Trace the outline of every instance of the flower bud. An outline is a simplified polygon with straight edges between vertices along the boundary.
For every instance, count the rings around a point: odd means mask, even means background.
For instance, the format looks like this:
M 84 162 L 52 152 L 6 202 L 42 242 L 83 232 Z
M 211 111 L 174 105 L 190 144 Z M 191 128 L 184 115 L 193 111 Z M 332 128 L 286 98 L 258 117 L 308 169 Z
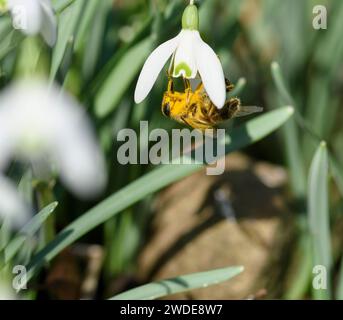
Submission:
M 182 28 L 185 29 L 194 30 L 198 30 L 199 28 L 199 17 L 198 10 L 196 5 L 188 5 L 184 11 L 182 18 Z

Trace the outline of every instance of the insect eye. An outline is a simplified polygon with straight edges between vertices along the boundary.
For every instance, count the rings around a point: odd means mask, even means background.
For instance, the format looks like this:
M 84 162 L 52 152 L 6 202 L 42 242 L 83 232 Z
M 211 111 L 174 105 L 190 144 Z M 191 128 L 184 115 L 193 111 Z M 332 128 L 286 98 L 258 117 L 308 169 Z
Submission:
M 163 114 L 168 117 L 170 116 L 170 103 L 168 102 L 169 103 L 165 103 L 163 106 Z

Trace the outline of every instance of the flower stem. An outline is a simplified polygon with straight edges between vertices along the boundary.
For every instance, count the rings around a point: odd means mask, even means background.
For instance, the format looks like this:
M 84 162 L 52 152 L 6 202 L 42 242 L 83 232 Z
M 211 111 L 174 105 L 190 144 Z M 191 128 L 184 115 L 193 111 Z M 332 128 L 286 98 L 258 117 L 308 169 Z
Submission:
M 38 204 L 40 210 L 55 201 L 55 198 L 53 192 L 53 188 L 56 181 L 39 181 L 36 187 L 36 192 L 37 196 Z M 50 215 L 43 226 L 41 234 L 41 245 L 45 245 L 54 239 L 56 233 L 55 230 L 55 219 L 54 215 Z

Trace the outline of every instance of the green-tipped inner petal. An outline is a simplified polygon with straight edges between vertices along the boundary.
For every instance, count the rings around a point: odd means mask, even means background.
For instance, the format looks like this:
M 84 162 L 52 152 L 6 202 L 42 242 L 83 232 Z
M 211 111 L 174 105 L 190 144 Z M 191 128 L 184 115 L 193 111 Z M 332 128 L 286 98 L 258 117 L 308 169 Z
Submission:
M 179 75 L 182 70 L 184 71 L 186 78 L 190 78 L 192 75 L 192 71 L 190 67 L 184 62 L 180 62 L 174 69 L 174 75 Z
M 184 11 L 182 18 L 182 28 L 185 29 L 194 30 L 198 30 L 199 28 L 199 17 L 198 10 L 196 6 L 197 5 L 188 5 Z

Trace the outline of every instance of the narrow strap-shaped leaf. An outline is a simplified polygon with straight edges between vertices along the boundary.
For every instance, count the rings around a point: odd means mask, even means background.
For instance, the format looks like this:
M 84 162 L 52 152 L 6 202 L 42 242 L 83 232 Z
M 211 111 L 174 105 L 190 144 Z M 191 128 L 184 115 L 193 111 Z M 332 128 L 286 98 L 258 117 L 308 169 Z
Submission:
M 232 267 L 212 270 L 210 271 L 190 274 L 168 279 L 150 283 L 130 290 L 112 297 L 111 300 L 149 300 L 154 299 L 199 288 L 203 288 L 229 280 L 242 272 L 244 268 L 240 266 L 236 267 Z
M 61 13 L 63 11 L 71 5 L 72 5 L 74 1 L 78 1 L 76 0 L 52 0 L 53 7 L 56 13 Z
M 2 38 L 0 38 L 0 61 L 4 58 L 19 45 L 23 38 L 23 35 L 19 32 L 15 30 L 11 30 Z
M 58 204 L 57 202 L 53 202 L 44 208 L 28 222 L 10 243 L 6 246 L 5 251 L 5 263 L 8 263 L 15 255 L 19 251 L 21 247 L 28 237 L 32 237 L 36 233 L 46 220 L 55 210 Z
M 343 197 L 343 172 L 341 166 L 337 160 L 331 154 L 330 157 L 330 166 L 332 174 L 333 177 L 340 192 L 342 197 Z
M 10 240 L 10 233 L 11 235 L 10 226 L 10 220 L 7 216 L 7 218 L 1 219 L 0 222 L 0 252 L 6 247 Z M 1 263 L 1 258 L 0 261 Z
M 295 119 L 293 117 L 286 125 L 283 129 L 282 132 L 285 143 L 285 150 L 287 159 L 290 169 L 290 180 L 292 189 L 295 195 L 299 198 L 305 197 L 306 189 L 306 182 L 304 164 L 302 158 L 302 151 L 299 142 L 299 138 L 298 129 L 296 125 Z M 272 74 L 279 96 L 282 105 L 291 105 L 295 107 L 294 99 L 289 92 L 285 83 L 279 64 L 274 61 L 271 66 L 271 70 Z
M 228 98 L 231 98 L 239 95 L 244 89 L 246 85 L 246 79 L 244 78 L 240 78 L 237 82 L 233 91 L 228 94 Z
M 314 297 L 318 299 L 330 299 L 331 295 L 330 290 L 330 277 L 332 262 L 329 218 L 328 183 L 328 156 L 326 143 L 322 142 L 318 148 L 312 161 L 310 169 L 308 187 L 308 214 L 310 231 L 312 242 L 314 261 L 314 266 L 324 267 L 323 272 L 326 274 L 319 274 L 312 285 L 314 285 L 313 289 Z M 314 283 L 318 280 L 318 286 Z
M 84 8 L 85 2 L 84 0 L 77 0 L 61 13 L 59 17 L 57 42 L 53 50 L 52 61 L 51 65 L 50 78 L 52 81 L 56 76 L 56 75 L 66 53 L 67 49 L 73 46 L 75 40 L 75 36 L 78 28 L 79 20 Z
M 144 62 L 150 51 L 153 39 L 148 37 L 132 47 L 126 53 L 111 71 L 99 90 L 95 100 L 95 107 L 96 115 L 101 118 L 104 117 L 114 110 L 119 103 L 122 97 L 127 90 L 127 89 L 135 78 Z

